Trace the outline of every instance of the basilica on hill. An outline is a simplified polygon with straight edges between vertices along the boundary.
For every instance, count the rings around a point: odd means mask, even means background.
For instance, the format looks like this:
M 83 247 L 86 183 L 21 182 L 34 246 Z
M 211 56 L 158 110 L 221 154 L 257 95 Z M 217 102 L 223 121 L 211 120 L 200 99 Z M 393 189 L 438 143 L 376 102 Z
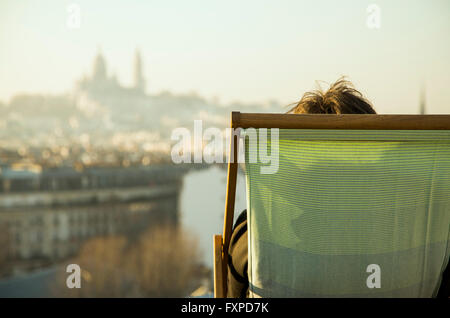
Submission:
M 129 98 L 141 98 L 146 96 L 146 81 L 143 74 L 143 66 L 141 54 L 137 48 L 136 50 L 134 59 L 133 84 L 131 87 L 123 86 L 117 79 L 115 75 L 108 75 L 107 63 L 101 52 L 98 53 L 94 60 L 92 74 L 85 76 L 79 81 L 78 81 L 76 89 L 79 94 L 87 94 L 91 98 L 100 101 L 106 101 L 112 98 L 116 99 Z

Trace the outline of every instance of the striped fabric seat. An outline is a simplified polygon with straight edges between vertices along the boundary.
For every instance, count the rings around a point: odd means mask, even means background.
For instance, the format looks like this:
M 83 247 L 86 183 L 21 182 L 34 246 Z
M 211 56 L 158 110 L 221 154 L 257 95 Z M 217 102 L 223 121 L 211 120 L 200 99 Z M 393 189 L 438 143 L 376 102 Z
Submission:
M 245 166 L 247 186 L 250 295 L 257 297 L 432 297 L 436 295 L 442 278 L 442 274 L 449 261 L 450 247 L 450 130 L 337 130 L 279 129 L 279 168 L 275 174 L 261 174 L 261 167 L 267 165 L 260 161 L 250 162 L 249 158 L 259 158 L 252 151 L 257 151 L 245 144 L 246 161 Z M 267 143 L 271 148 L 269 136 Z

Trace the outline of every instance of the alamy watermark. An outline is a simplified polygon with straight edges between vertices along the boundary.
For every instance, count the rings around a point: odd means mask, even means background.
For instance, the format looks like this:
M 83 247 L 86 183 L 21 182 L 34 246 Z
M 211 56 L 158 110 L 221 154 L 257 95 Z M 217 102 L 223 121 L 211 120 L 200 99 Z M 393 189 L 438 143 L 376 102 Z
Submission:
M 72 29 L 79 29 L 81 26 L 81 8 L 79 4 L 75 3 L 72 3 L 68 5 L 66 10 L 68 14 L 67 18 L 66 23 L 67 28 Z
M 366 22 L 367 27 L 370 29 L 380 29 L 381 27 L 381 8 L 376 4 L 370 4 L 367 8 L 366 10 L 368 14 Z
M 370 264 L 369 266 L 368 264 L 366 271 L 367 273 L 371 273 L 368 277 L 366 281 L 366 286 L 371 289 L 376 288 L 381 288 L 381 267 L 377 264 Z
M 177 142 L 172 146 L 171 153 L 172 161 L 177 164 L 184 163 L 206 163 L 210 164 L 215 163 L 234 162 L 234 147 L 231 147 L 231 154 L 227 150 L 229 144 L 237 138 L 241 138 L 239 144 L 237 159 L 238 164 L 246 162 L 243 142 L 247 143 L 248 155 L 247 162 L 252 163 L 262 163 L 260 170 L 261 174 L 273 174 L 278 171 L 279 163 L 279 128 L 274 128 L 270 129 L 262 128 L 258 129 L 250 128 L 243 130 L 240 128 L 227 128 L 224 133 L 221 129 L 214 127 L 210 127 L 203 130 L 203 124 L 202 120 L 195 120 L 193 133 L 188 129 L 184 127 L 175 128 L 172 132 L 171 139 Z
M 71 274 L 67 277 L 66 282 L 66 284 L 67 288 L 71 289 L 76 288 L 81 288 L 81 269 L 79 265 L 77 264 L 69 264 L 66 268 L 66 272 Z

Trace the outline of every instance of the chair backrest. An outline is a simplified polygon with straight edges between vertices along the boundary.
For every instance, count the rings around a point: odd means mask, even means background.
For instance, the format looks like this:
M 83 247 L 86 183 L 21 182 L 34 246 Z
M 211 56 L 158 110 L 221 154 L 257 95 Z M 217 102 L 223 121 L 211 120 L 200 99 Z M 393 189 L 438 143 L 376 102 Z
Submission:
M 255 153 L 260 147 L 249 147 L 250 142 L 245 142 L 248 220 L 250 295 L 264 297 L 432 297 L 436 295 L 445 268 L 449 262 L 450 248 L 450 130 L 278 129 L 278 170 L 274 173 L 261 173 L 261 167 L 266 166 Z M 274 147 L 269 136 L 266 141 L 269 148 Z M 243 137 L 251 135 L 244 130 Z

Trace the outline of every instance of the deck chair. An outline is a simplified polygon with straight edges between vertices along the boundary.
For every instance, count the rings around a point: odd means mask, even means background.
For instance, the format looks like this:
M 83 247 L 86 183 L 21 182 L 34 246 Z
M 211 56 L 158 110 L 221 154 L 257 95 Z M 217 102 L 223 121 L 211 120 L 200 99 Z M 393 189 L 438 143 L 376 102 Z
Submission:
M 449 262 L 450 242 L 450 115 L 304 115 L 282 114 L 248 114 L 232 112 L 231 128 L 242 128 L 241 138 L 231 138 L 228 173 L 223 235 L 214 235 L 214 297 L 225 297 L 227 290 L 227 263 L 234 211 L 239 142 L 244 142 L 248 227 L 248 272 L 250 297 L 435 297 L 445 269 Z M 278 128 L 278 146 L 268 136 L 265 141 L 271 151 L 278 147 L 279 155 L 279 166 L 276 173 L 262 174 L 260 168 L 267 164 L 255 157 L 255 147 L 250 147 L 249 130 L 253 129 L 260 133 L 272 132 L 271 128 Z

